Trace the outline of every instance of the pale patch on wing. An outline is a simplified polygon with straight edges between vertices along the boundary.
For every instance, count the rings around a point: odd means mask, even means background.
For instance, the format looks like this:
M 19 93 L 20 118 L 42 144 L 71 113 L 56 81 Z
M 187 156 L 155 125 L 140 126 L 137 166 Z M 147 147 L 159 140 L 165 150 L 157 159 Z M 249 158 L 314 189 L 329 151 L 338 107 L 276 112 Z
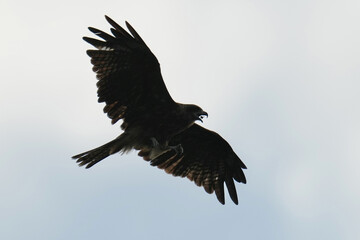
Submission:
M 115 50 L 111 48 L 106 46 L 101 46 L 103 47 L 98 47 L 99 50 L 108 51 L 113 51 Z

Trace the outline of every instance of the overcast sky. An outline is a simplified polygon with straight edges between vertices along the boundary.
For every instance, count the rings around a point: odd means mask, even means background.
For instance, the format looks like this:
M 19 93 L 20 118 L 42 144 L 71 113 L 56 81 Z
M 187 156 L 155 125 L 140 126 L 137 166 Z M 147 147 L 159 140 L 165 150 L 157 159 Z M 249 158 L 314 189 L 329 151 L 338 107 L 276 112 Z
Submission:
M 72 1 L 18 1 L 2 0 L 0 4 L 1 49 L 0 58 L 1 79 L 0 98 L 0 239 L 242 239 L 360 239 L 360 201 L 360 83 L 360 2 L 356 0 L 268 1 Z M 90 46 L 80 38 L 85 35 L 92 36 L 86 27 L 91 26 L 108 31 L 109 27 L 104 18 L 105 13 L 124 26 L 125 19 L 130 22 L 158 58 L 167 87 L 176 101 L 199 104 L 209 115 L 202 125 L 216 131 L 226 139 L 248 167 L 245 173 L 249 183 L 236 185 L 239 197 L 239 206 L 234 205 L 226 194 L 226 206 L 221 205 L 216 198 L 186 179 L 176 178 L 150 166 L 133 152 L 127 155 L 114 155 L 88 170 L 78 167 L 70 156 L 109 142 L 121 133 L 118 124 L 114 126 L 102 111 L 103 105 L 97 103 L 95 74 L 91 70 L 90 60 L 85 52 Z

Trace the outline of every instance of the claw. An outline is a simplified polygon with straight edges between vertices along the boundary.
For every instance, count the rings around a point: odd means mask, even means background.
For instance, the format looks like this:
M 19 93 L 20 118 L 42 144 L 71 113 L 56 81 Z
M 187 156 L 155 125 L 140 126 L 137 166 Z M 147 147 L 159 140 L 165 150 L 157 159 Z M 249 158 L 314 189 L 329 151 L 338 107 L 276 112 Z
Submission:
M 169 146 L 169 148 L 174 150 L 175 151 L 177 155 L 182 155 L 184 151 L 182 146 L 180 145 L 182 144 L 179 144 L 175 146 Z
M 158 141 L 153 137 L 151 138 L 150 138 L 152 146 L 153 147 L 155 148 L 159 146 L 160 145 Z

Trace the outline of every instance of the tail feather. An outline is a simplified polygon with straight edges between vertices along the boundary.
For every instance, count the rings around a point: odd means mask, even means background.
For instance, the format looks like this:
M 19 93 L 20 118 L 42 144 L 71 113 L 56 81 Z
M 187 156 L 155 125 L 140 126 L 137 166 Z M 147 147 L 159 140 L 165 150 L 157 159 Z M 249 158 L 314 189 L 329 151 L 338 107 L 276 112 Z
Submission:
M 124 145 L 124 140 L 121 136 L 101 146 L 96 148 L 79 154 L 72 157 L 73 159 L 77 159 L 76 163 L 77 162 L 79 166 L 84 166 L 85 164 L 87 169 L 109 156 L 118 152 L 127 150 L 127 148 L 125 144 Z

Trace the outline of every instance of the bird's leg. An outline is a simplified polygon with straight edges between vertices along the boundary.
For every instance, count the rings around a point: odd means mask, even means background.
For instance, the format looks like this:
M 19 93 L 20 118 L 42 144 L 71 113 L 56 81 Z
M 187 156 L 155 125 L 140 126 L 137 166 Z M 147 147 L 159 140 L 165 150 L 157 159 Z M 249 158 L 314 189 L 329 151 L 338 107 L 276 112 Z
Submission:
M 158 142 L 156 138 L 152 137 L 150 139 L 150 146 L 151 150 L 149 155 L 150 159 L 154 159 L 158 156 L 159 156 L 164 153 L 167 149 L 167 148 Z
M 183 152 L 183 148 L 181 144 L 179 144 L 175 146 L 169 146 L 169 148 L 175 151 L 177 155 L 182 155 L 184 151 Z
M 169 149 L 175 151 L 176 155 L 182 155 L 184 151 L 183 152 L 183 148 L 181 144 L 179 144 L 175 146 L 166 146 L 167 144 L 165 146 L 161 144 L 153 137 L 150 138 L 152 150 L 151 151 L 151 157 L 154 158 L 154 156 L 160 155 L 165 152 L 169 151 Z
M 154 148 L 158 148 L 160 144 L 159 143 L 154 137 L 151 137 L 150 139 L 152 147 Z

